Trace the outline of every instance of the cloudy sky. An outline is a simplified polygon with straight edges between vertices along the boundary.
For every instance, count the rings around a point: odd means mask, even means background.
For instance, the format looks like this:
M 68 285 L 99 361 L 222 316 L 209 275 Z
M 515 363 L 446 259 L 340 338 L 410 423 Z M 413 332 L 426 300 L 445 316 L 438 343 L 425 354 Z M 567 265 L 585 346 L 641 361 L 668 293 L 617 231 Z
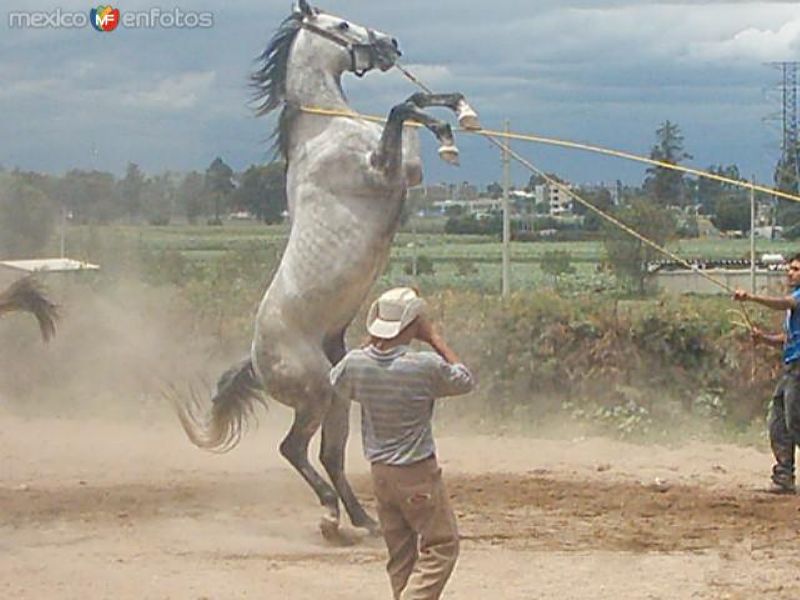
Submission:
M 508 117 L 512 130 L 591 143 L 647 155 L 658 125 L 668 119 L 680 125 L 694 167 L 736 163 L 743 174 L 769 183 L 780 145 L 780 122 L 769 119 L 780 111 L 779 72 L 766 64 L 772 61 L 800 60 L 800 2 L 597 0 L 474 0 L 326 0 L 320 8 L 391 34 L 400 40 L 405 65 L 435 90 L 464 92 L 481 115 L 485 127 L 499 129 Z M 86 11 L 92 6 L 71 0 L 29 2 L 6 0 L 0 11 L 0 165 L 60 173 L 72 168 L 98 168 L 121 173 L 129 160 L 150 171 L 203 169 L 219 154 L 237 170 L 270 158 L 264 141 L 274 122 L 252 116 L 246 78 L 276 26 L 291 10 L 291 0 L 242 0 L 220 9 L 220 2 L 196 1 L 188 4 L 131 0 L 117 6 L 123 13 L 154 8 L 214 11 L 214 26 L 209 29 L 120 29 L 108 34 L 90 29 L 10 29 L 9 11 Z M 536 164 L 576 182 L 642 181 L 642 166 L 584 153 L 519 144 L 514 147 Z M 427 182 L 467 180 L 484 184 L 502 177 L 498 152 L 484 140 L 461 136 L 462 167 L 452 168 L 437 161 L 434 142 L 425 136 Z M 371 74 L 361 80 L 346 75 L 345 88 L 355 109 L 381 115 L 416 89 L 396 72 Z M 515 182 L 528 179 L 522 168 L 514 168 Z

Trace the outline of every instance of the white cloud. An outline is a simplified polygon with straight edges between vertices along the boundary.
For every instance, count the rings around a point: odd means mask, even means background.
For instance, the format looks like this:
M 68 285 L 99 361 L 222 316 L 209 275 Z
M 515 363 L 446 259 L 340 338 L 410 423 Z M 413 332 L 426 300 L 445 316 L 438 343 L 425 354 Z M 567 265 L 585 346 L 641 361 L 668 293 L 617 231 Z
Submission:
M 11 99 L 23 101 L 27 98 L 39 96 L 45 94 L 50 94 L 60 88 L 62 83 L 61 80 L 53 78 L 44 78 L 40 79 L 31 79 L 14 81 L 7 85 L 0 88 L 0 99 Z
M 453 73 L 446 65 L 424 64 L 409 64 L 403 66 L 421 80 L 437 86 L 444 84 L 449 84 L 453 78 Z
M 720 61 L 786 61 L 797 60 L 800 56 L 800 16 L 798 18 L 788 22 L 776 29 L 761 29 L 753 27 L 749 27 L 737 32 L 730 38 L 719 41 L 694 43 L 690 50 L 690 55 L 701 60 Z
M 209 91 L 214 82 L 216 75 L 214 71 L 185 73 L 181 75 L 162 79 L 153 87 L 149 90 L 136 92 L 124 98 L 124 104 L 133 108 L 172 110 L 181 110 L 194 107 L 205 93 Z

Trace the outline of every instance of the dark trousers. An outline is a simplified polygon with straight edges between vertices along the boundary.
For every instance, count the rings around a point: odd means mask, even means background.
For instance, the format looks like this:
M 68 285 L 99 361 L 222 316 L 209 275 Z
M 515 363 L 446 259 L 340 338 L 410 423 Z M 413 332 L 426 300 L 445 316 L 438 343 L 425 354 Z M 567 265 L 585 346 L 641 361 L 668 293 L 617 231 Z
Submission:
M 800 360 L 785 365 L 772 399 L 769 417 L 769 432 L 771 446 L 776 462 L 773 468 L 772 480 L 780 484 L 793 484 L 795 473 L 795 446 L 800 444 Z

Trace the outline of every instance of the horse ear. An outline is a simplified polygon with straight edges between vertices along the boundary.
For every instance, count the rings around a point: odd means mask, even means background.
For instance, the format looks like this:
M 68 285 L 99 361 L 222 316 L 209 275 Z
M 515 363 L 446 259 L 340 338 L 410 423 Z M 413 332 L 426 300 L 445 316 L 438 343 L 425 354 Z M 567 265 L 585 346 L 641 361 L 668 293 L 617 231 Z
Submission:
M 307 0 L 298 0 L 295 6 L 294 11 L 296 13 L 301 14 L 305 16 L 313 16 L 314 12 L 313 8 L 308 4 Z

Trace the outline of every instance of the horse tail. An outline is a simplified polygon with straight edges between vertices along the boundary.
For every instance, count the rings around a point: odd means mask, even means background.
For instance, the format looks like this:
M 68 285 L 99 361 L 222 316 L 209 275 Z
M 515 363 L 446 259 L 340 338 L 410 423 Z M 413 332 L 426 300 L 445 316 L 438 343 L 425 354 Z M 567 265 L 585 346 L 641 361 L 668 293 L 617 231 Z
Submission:
M 204 415 L 198 414 L 201 410 L 201 402 L 194 390 L 190 390 L 190 399 L 181 400 L 176 393 L 172 395 L 173 405 L 183 428 L 192 443 L 201 448 L 215 452 L 222 453 L 229 451 L 237 445 L 246 431 L 248 420 L 252 418 L 258 403 L 267 408 L 262 386 L 254 370 L 251 359 L 247 358 L 224 372 L 217 382 L 216 390 L 212 398 L 212 405 Z
M 45 342 L 49 341 L 55 334 L 55 324 L 58 318 L 58 310 L 55 304 L 48 300 L 40 284 L 33 277 L 29 276 L 17 281 L 0 294 L 0 315 L 8 312 L 23 311 L 33 314 L 39 325 L 42 337 Z

